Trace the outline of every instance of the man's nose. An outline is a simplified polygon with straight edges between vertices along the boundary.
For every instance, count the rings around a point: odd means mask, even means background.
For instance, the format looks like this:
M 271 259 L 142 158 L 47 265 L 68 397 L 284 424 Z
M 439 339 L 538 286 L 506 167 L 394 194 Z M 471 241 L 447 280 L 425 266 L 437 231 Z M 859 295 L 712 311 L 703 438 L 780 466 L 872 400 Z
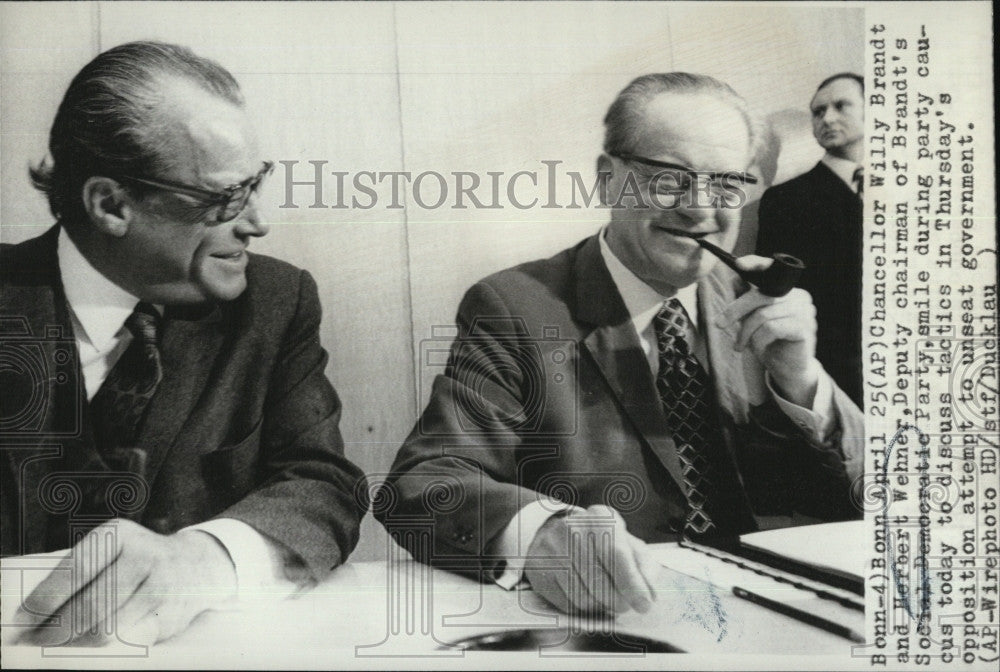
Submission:
M 835 119 L 840 115 L 834 107 L 830 106 L 825 109 L 822 115 L 822 119 L 825 123 Z
M 257 204 L 257 195 L 253 194 L 249 200 L 244 210 L 237 218 L 235 228 L 236 234 L 242 236 L 251 236 L 260 237 L 265 235 L 269 232 L 270 228 L 261 218 Z
M 676 210 L 685 220 L 694 225 L 715 219 L 717 209 L 721 206 L 720 197 L 709 190 L 692 188 L 680 200 Z

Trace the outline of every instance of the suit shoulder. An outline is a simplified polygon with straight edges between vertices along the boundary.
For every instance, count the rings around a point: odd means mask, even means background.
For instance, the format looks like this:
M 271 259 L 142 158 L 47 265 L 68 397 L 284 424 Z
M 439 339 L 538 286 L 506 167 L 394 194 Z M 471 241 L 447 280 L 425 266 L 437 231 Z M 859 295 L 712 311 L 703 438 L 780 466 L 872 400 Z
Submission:
M 263 281 L 280 280 L 286 280 L 302 273 L 303 269 L 283 260 L 263 254 L 253 253 L 249 253 L 250 262 L 248 266 L 248 272 Z
M 265 255 L 251 253 L 246 272 L 248 287 L 241 298 L 253 304 L 271 306 L 280 311 L 294 310 L 305 294 L 307 298 L 316 297 L 317 291 L 315 282 L 307 271 L 285 261 Z
M 527 333 L 540 337 L 546 332 L 544 328 L 554 325 L 568 328 L 572 322 L 577 288 L 575 282 L 579 245 L 548 258 L 526 262 L 487 276 L 472 286 L 465 294 L 458 309 L 457 321 L 460 328 L 485 331 L 495 335 Z
M 814 174 L 815 168 L 805 173 L 801 174 L 786 181 L 772 186 L 765 191 L 764 198 L 781 199 L 792 198 L 796 198 L 804 191 L 810 189 L 815 180 Z
M 573 285 L 573 274 L 576 257 L 581 244 L 562 251 L 548 258 L 529 261 L 494 273 L 480 280 L 476 285 L 485 285 L 506 299 L 517 301 L 523 300 L 532 301 L 543 291 L 556 297 L 569 296 Z
M 56 235 L 51 230 L 45 234 L 16 244 L 6 243 L 0 244 L 0 276 L 4 285 L 12 284 L 49 282 L 59 275 L 55 247 Z
M 809 171 L 767 189 L 761 198 L 758 217 L 760 236 L 792 228 L 796 229 L 800 228 L 802 218 L 812 212 L 816 206 L 817 200 L 821 193 L 817 186 L 817 177 L 818 165 Z
M 288 262 L 262 254 L 250 253 L 247 274 L 248 288 L 261 289 L 268 292 L 281 293 L 287 291 L 297 291 L 303 275 L 306 271 Z
M 15 274 L 24 267 L 24 260 L 25 256 L 23 250 L 24 243 L 15 244 L 7 243 L 0 243 L 0 275 L 6 278 Z

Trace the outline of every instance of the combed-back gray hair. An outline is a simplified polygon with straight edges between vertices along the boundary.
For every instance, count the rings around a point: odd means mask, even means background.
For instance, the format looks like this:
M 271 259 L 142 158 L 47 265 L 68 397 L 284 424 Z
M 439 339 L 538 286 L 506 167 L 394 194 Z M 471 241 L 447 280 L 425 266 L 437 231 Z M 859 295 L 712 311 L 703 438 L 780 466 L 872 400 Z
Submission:
M 605 130 L 604 151 L 609 154 L 636 153 L 638 140 L 637 132 L 641 125 L 645 105 L 654 97 L 663 93 L 693 94 L 700 93 L 710 93 L 731 104 L 743 117 L 746 122 L 750 137 L 751 157 L 757 157 L 760 134 L 757 122 L 751 114 L 745 100 L 727 84 L 710 76 L 683 72 L 647 74 L 636 78 L 620 92 L 610 107 L 604 119 Z
M 155 177 L 167 142 L 162 133 L 164 101 L 163 77 L 178 77 L 237 106 L 245 104 L 238 83 L 228 71 L 216 62 L 199 56 L 183 46 L 151 41 L 139 41 L 121 45 L 101 53 L 86 65 L 72 80 L 59 107 L 49 136 L 49 157 L 30 169 L 31 183 L 46 195 L 52 215 L 64 222 L 83 220 L 82 186 L 93 175 L 123 175 Z

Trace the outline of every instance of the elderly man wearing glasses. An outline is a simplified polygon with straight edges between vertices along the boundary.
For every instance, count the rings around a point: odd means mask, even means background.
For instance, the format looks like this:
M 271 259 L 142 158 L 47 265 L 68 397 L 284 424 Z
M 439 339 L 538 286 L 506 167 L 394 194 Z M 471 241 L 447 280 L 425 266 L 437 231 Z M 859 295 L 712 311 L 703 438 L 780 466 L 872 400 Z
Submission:
M 151 643 L 180 632 L 202 611 L 238 602 L 246 596 L 292 589 L 322 577 L 353 551 L 366 505 L 363 473 L 344 457 L 338 397 L 324 375 L 327 357 L 319 342 L 320 307 L 315 283 L 308 273 L 281 261 L 246 252 L 252 239 L 267 234 L 254 196 L 272 164 L 261 161 L 238 84 L 227 70 L 181 46 L 137 41 L 97 55 L 70 83 L 50 132 L 49 159 L 31 171 L 33 182 L 46 196 L 58 224 L 40 237 L 2 249 L 3 386 L 2 551 L 5 556 L 71 549 L 64 560 L 21 605 L 17 622 L 4 628 L 23 642 L 52 645 L 109 636 L 133 643 Z
M 809 294 L 798 288 L 779 298 L 754 290 L 692 239 L 699 238 L 730 251 L 736 242 L 754 145 L 754 130 L 744 101 L 729 86 L 704 75 L 668 73 L 640 76 L 621 92 L 606 116 L 604 152 L 598 159 L 603 204 L 610 206 L 610 221 L 599 233 L 554 256 L 501 271 L 472 286 L 458 308 L 458 334 L 443 373 L 436 378 L 428 406 L 402 447 L 374 505 L 375 514 L 420 559 L 508 587 L 528 586 L 562 610 L 609 614 L 633 608 L 646 612 L 657 597 L 656 567 L 645 542 L 687 539 L 718 543 L 758 527 L 757 516 L 837 520 L 861 516 L 852 504 L 851 489 L 862 470 L 862 415 L 816 361 L 814 309 Z M 771 260 L 751 256 L 740 261 L 743 271 L 766 268 Z

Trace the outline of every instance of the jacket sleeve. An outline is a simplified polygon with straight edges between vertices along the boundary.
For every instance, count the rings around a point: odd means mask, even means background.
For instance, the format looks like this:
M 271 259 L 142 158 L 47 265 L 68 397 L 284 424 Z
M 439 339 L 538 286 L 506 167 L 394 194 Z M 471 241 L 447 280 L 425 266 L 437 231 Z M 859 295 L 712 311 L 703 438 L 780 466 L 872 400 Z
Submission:
M 752 409 L 748 426 L 744 429 L 739 459 L 740 467 L 755 513 L 763 515 L 788 515 L 794 512 L 830 521 L 860 518 L 863 513 L 856 503 L 863 473 L 863 414 L 846 394 L 833 381 L 834 430 L 820 441 L 805 433 L 781 411 L 772 399 Z
M 305 564 L 313 578 L 319 579 L 336 566 L 344 562 L 358 542 L 360 521 L 368 506 L 367 484 L 363 472 L 345 457 L 343 440 L 338 425 L 341 412 L 340 400 L 324 374 L 328 356 L 318 340 L 321 313 L 316 284 L 308 272 L 300 271 L 297 307 L 282 340 L 278 357 L 270 376 L 261 425 L 261 454 L 256 473 L 256 487 L 246 496 L 214 517 L 241 520 L 298 555 Z
M 794 511 L 827 520 L 839 520 L 861 517 L 861 510 L 857 504 L 863 468 L 864 422 L 861 410 L 834 381 L 833 383 L 833 410 L 836 417 L 836 430 L 821 444 L 804 436 L 774 404 L 766 404 L 753 412 L 745 460 L 741 460 L 741 468 L 748 481 L 748 491 L 758 507 L 769 513 L 787 513 Z M 756 253 L 766 257 L 780 250 L 802 256 L 802 232 L 794 230 L 797 204 L 781 186 L 767 190 L 761 199 Z
M 501 559 L 494 547 L 498 536 L 521 508 L 539 496 L 535 491 L 518 485 L 518 464 L 525 442 L 518 427 L 526 412 L 531 383 L 530 350 L 515 330 L 504 302 L 488 284 L 480 283 L 470 288 L 460 305 L 457 317 L 458 335 L 452 345 L 445 371 L 435 379 L 428 405 L 398 453 L 390 472 L 375 497 L 372 511 L 394 539 L 419 560 L 488 581 L 494 577 Z

